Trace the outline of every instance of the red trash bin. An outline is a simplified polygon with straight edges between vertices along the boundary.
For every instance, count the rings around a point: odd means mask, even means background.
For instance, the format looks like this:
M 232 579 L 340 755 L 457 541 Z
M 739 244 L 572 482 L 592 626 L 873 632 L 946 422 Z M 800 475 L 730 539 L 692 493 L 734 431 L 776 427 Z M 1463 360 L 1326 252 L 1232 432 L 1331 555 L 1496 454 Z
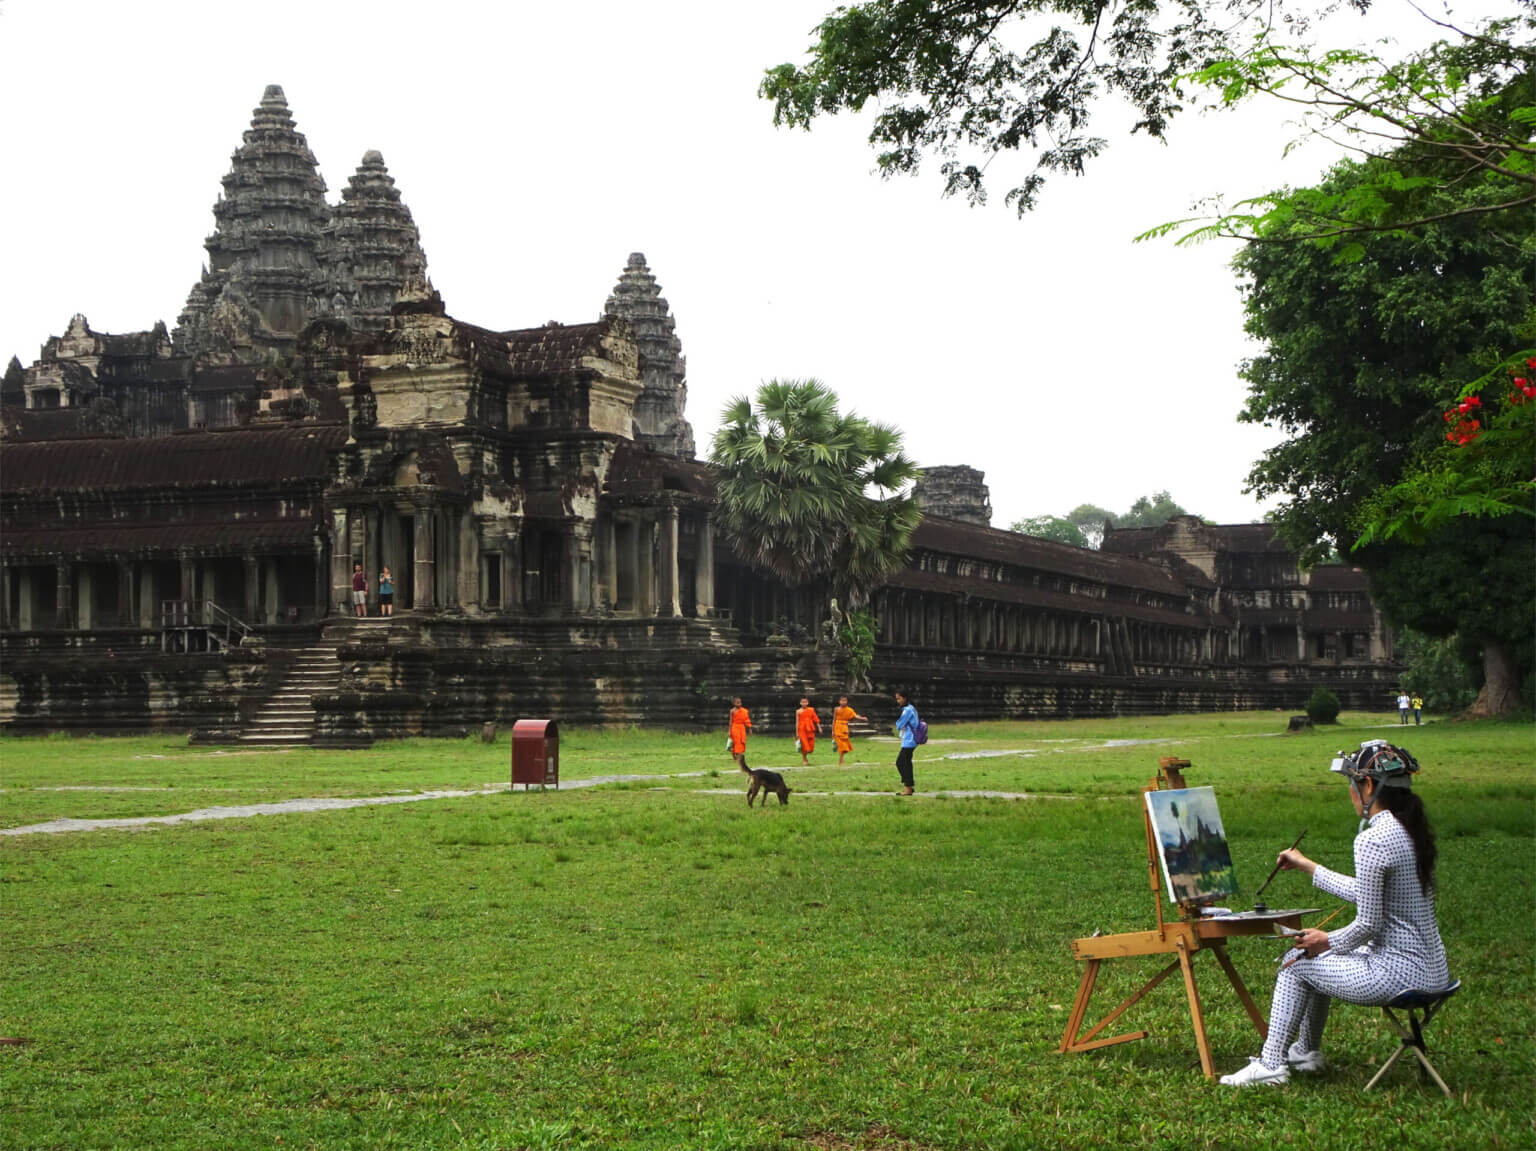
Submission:
M 544 719 L 520 719 L 514 723 L 511 742 L 511 783 L 513 787 L 521 783 L 527 788 L 532 785 L 558 787 L 559 748 L 558 727 L 556 721 Z

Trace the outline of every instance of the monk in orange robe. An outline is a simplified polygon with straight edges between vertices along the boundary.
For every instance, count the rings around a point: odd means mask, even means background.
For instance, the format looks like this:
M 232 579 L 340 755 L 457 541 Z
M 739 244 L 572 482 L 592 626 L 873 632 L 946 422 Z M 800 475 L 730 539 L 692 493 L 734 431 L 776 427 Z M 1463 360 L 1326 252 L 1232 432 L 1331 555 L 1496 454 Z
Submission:
M 729 720 L 729 744 L 732 755 L 741 770 L 748 770 L 745 757 L 747 730 L 753 726 L 747 709 L 743 706 L 741 697 L 734 697 Z
M 839 704 L 833 715 L 833 733 L 835 746 L 839 754 L 838 764 L 842 765 L 844 756 L 852 750 L 851 738 L 849 726 L 850 720 L 856 719 L 868 723 L 867 718 L 855 712 L 848 703 L 848 698 L 845 694 L 839 698 Z
M 797 747 L 802 756 L 802 764 L 808 764 L 808 756 L 814 749 L 816 736 L 823 728 L 818 714 L 810 705 L 808 697 L 802 697 L 796 715 Z

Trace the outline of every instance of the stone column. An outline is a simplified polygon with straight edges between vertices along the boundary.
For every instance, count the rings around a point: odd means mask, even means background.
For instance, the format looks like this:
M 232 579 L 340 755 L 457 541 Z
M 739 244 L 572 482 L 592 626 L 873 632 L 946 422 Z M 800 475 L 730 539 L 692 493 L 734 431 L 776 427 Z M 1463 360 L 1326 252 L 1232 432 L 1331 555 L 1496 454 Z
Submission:
M 248 625 L 254 625 L 260 622 L 259 614 L 261 575 L 261 564 L 257 557 L 252 554 L 247 554 L 243 557 L 244 577 L 244 588 L 242 621 Z
M 23 568 L 17 571 L 15 578 L 18 584 L 18 605 L 16 625 L 20 631 L 30 631 L 34 624 L 35 570 Z
M 72 610 L 73 588 L 71 565 L 67 563 L 57 563 L 55 567 L 56 593 L 54 625 L 58 627 L 68 627 L 72 625 Z
M 428 610 L 435 604 L 434 591 L 434 553 L 433 508 L 420 507 L 414 517 L 414 561 L 413 582 L 414 610 Z
M 327 585 L 330 575 L 329 569 L 334 563 L 334 559 L 327 560 L 328 553 L 333 554 L 330 542 L 317 536 L 313 542 L 313 604 L 315 616 L 319 619 L 331 613 L 327 593 Z
M 641 571 L 642 555 L 639 542 L 643 523 L 637 519 L 631 519 L 626 523 L 625 542 L 625 561 L 628 588 L 627 609 L 631 614 L 641 614 L 641 594 L 642 582 Z
M 276 557 L 269 557 L 262 565 L 264 576 L 264 593 L 262 597 L 264 608 L 264 623 L 275 624 L 279 622 L 281 607 L 279 603 L 280 587 L 278 572 L 278 561 Z
M 134 565 L 128 561 L 120 561 L 117 566 L 117 618 L 112 626 L 126 627 L 131 626 L 134 616 Z
M 642 517 L 636 523 L 636 614 L 643 616 L 652 616 L 656 614 L 656 563 L 653 530 L 653 522 Z
M 216 603 L 218 590 L 215 569 L 211 563 L 203 565 L 200 575 L 200 598 L 205 605 L 202 618 L 205 623 L 212 623 L 212 617 L 206 605 Z
M 610 514 L 599 521 L 599 531 L 597 544 L 600 578 L 594 606 L 606 605 L 610 610 L 617 606 L 618 598 L 618 563 L 615 519 Z
M 82 630 L 92 629 L 96 625 L 95 614 L 95 604 L 94 571 L 89 564 L 82 564 L 77 578 L 75 591 L 77 603 L 75 614 L 75 626 Z
M 715 573 L 712 518 L 706 514 L 698 524 L 697 548 L 695 560 L 695 590 L 696 612 L 701 619 L 715 616 Z
M 157 610 L 158 612 L 156 581 L 154 569 L 147 564 L 139 567 L 137 616 L 138 626 L 143 629 L 152 629 L 158 626 Z
M 15 576 L 14 570 L 10 566 L 0 567 L 0 626 L 15 627 L 15 622 L 12 617 L 11 605 L 12 589 Z
M 349 517 L 346 509 L 336 509 L 332 512 L 329 543 L 331 555 L 330 562 L 330 599 L 332 612 L 343 616 L 352 614 L 351 601 L 351 573 Z
M 500 607 L 502 612 L 518 612 L 522 607 L 522 596 L 520 568 L 517 559 L 519 549 L 516 537 L 508 536 L 503 538 L 500 546 L 501 566 L 501 603 Z
M 658 558 L 660 590 L 658 612 L 661 616 L 676 617 L 681 615 L 679 587 L 679 511 L 674 505 L 664 509 L 661 522 L 660 547 Z
M 584 611 L 590 602 L 590 530 L 587 524 L 573 523 L 568 526 L 562 538 L 561 579 L 562 607 L 565 611 L 575 613 Z
M 381 513 L 379 509 L 371 508 L 364 513 L 364 550 L 363 555 L 364 569 L 368 576 L 370 597 L 376 601 L 378 574 L 383 562 Z

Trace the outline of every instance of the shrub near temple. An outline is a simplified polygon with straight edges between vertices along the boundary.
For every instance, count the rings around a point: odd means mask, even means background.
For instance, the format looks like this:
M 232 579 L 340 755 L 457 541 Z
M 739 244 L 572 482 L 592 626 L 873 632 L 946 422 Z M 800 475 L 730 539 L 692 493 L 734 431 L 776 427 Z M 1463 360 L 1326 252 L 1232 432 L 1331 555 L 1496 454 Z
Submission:
M 1342 705 L 1337 695 L 1325 687 L 1319 686 L 1314 689 L 1305 706 L 1306 713 L 1314 724 L 1336 724 Z

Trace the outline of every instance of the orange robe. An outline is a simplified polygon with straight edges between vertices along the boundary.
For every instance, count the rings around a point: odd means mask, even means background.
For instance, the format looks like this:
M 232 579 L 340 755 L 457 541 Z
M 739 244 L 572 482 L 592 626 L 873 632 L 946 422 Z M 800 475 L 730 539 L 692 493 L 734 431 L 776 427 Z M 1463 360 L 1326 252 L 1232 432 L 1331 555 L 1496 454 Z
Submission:
M 819 716 L 813 707 L 805 707 L 797 710 L 796 721 L 797 739 L 799 743 L 801 752 L 808 754 L 814 750 L 816 734 L 820 723 Z
M 849 721 L 858 715 L 852 707 L 837 707 L 833 715 L 833 734 L 836 750 L 840 753 L 852 752 L 851 736 L 849 726 Z
M 731 750 L 733 754 L 741 754 L 745 751 L 747 731 L 752 725 L 748 711 L 745 707 L 732 708 L 730 715 L 730 728 L 729 733 L 731 744 Z

